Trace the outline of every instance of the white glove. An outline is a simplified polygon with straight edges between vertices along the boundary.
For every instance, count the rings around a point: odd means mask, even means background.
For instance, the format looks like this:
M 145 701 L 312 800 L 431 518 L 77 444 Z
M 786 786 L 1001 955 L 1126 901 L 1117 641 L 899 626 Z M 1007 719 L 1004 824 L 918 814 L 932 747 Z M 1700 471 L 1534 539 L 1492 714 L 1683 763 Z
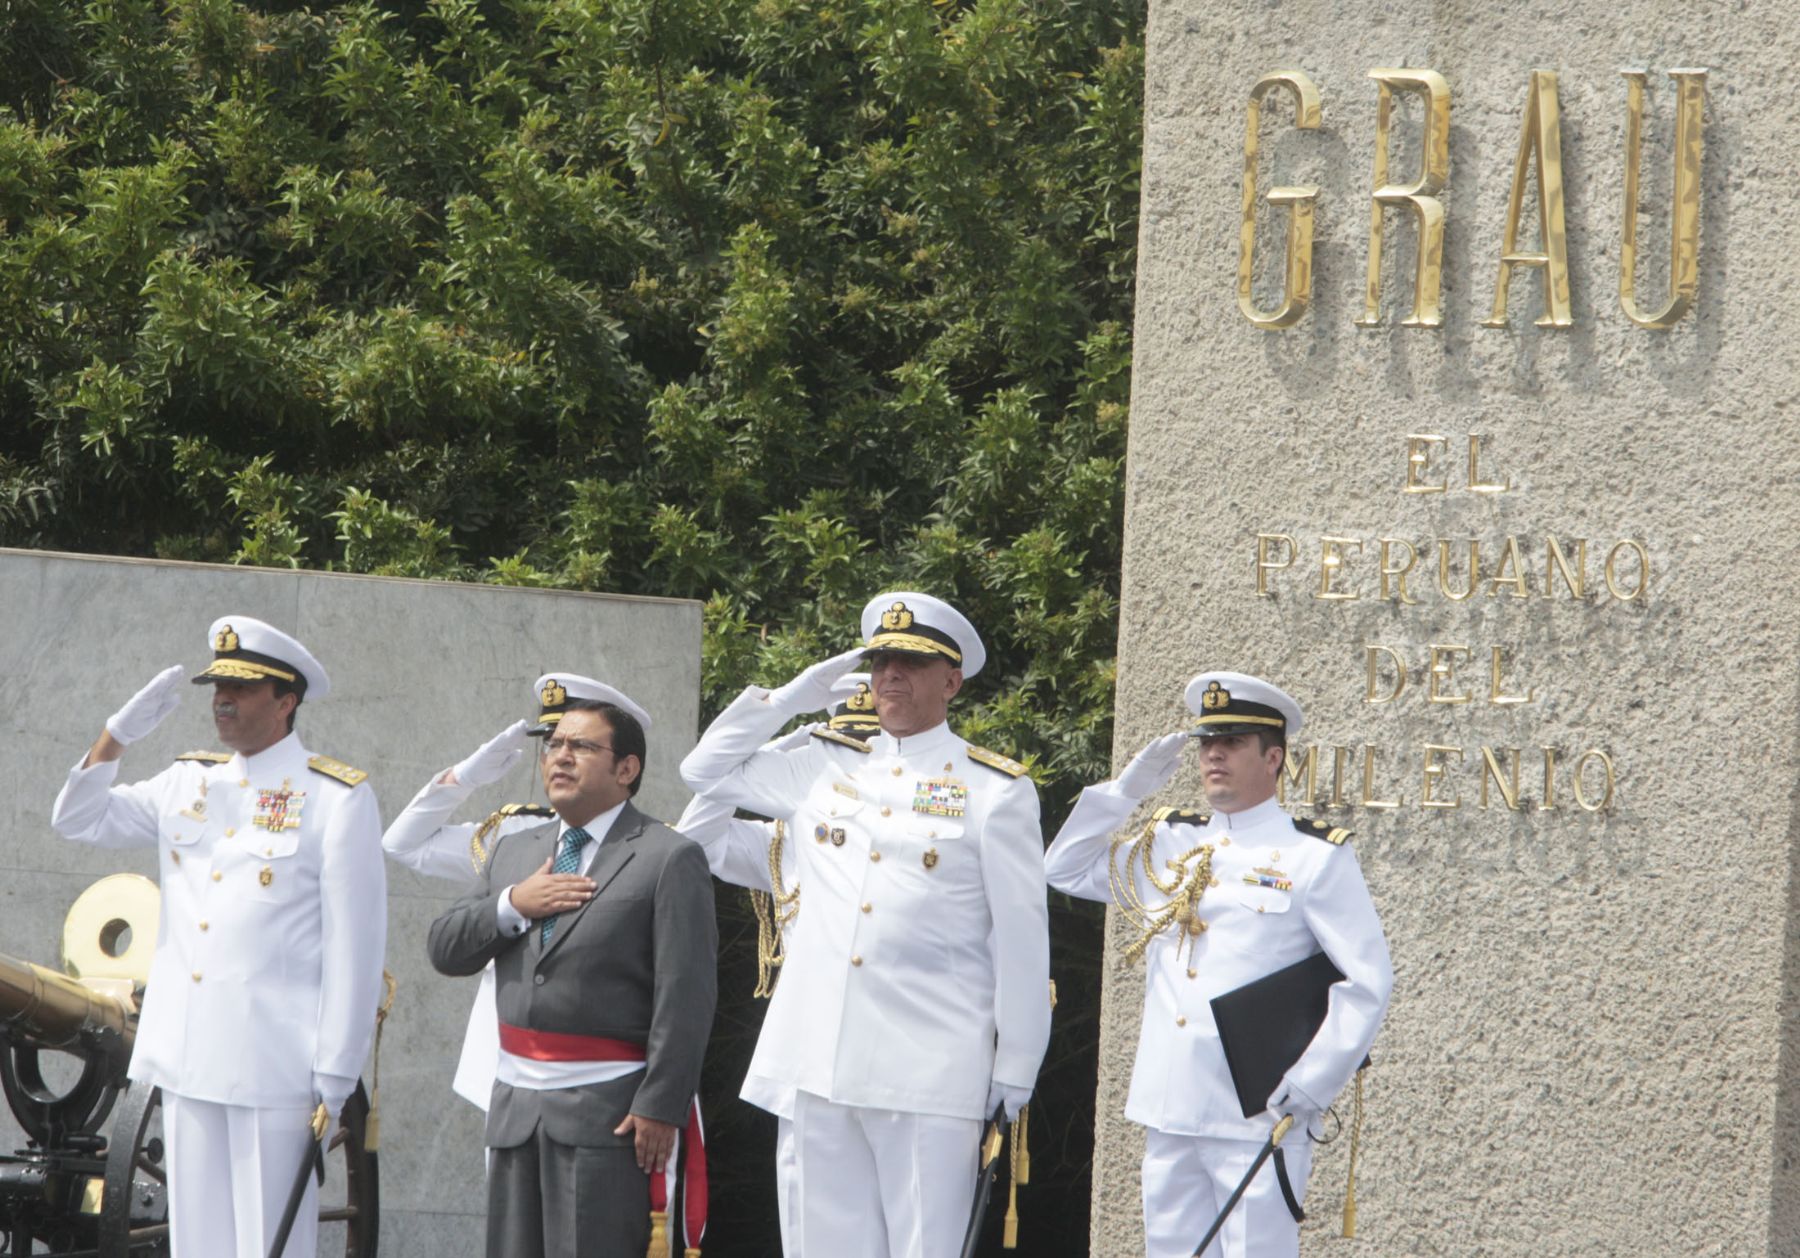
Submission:
M 991 1082 L 987 1103 L 983 1114 L 990 1118 L 998 1106 L 1004 1105 L 1007 1122 L 1016 1121 L 1020 1110 L 1029 1102 L 1033 1089 L 1002 1083 L 996 1080 Z
M 523 757 L 529 742 L 528 723 L 520 719 L 506 728 L 453 767 L 452 772 L 458 783 L 470 787 L 481 787 L 497 781 Z
M 186 669 L 181 665 L 173 665 L 158 674 L 106 721 L 105 728 L 117 743 L 128 745 L 146 736 L 177 708 L 181 699 L 180 687 L 186 679 Z
M 771 706 L 793 715 L 820 711 L 830 706 L 834 699 L 833 687 L 843 676 L 855 669 L 866 653 L 866 648 L 859 646 L 811 666 L 789 682 L 771 692 L 768 701 Z
M 319 1072 L 313 1074 L 313 1089 L 320 1105 L 327 1110 L 331 1126 L 335 1126 L 336 1121 L 349 1097 L 354 1091 L 358 1080 L 354 1078 Z
M 1292 1115 L 1295 1128 L 1310 1132 L 1324 1111 L 1324 1106 L 1319 1105 L 1299 1087 L 1284 1078 L 1271 1095 L 1266 1106 L 1267 1111 L 1277 1122 L 1282 1117 Z
M 1172 778 L 1178 768 L 1181 749 L 1190 737 L 1186 732 L 1163 735 L 1154 739 L 1137 754 L 1116 780 L 1120 794 L 1133 800 L 1140 800 L 1156 792 Z

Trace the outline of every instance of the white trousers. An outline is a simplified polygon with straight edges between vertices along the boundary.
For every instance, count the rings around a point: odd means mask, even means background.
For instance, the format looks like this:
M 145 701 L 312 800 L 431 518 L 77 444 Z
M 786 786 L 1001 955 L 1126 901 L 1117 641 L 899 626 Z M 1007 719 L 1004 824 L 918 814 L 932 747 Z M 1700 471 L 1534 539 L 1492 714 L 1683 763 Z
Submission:
M 1173 1135 L 1149 1129 L 1141 1171 L 1148 1258 L 1191 1258 L 1204 1234 L 1252 1164 L 1262 1145 L 1246 1141 Z M 1273 1158 L 1265 1162 L 1203 1258 L 1298 1258 L 1300 1230 L 1280 1190 Z M 1297 1131 L 1281 1144 L 1294 1194 L 1303 1203 L 1311 1164 L 1312 1142 Z
M 981 1125 L 980 1121 L 839 1105 L 800 1091 L 795 1106 L 796 1167 L 793 1197 L 799 1217 L 798 1242 L 806 1252 L 831 1258 L 952 1258 L 959 1252 L 973 1202 Z
M 794 1120 L 778 1116 L 775 1152 L 775 1174 L 782 1252 L 785 1258 L 799 1258 L 801 1251 L 799 1240 L 798 1201 L 797 1144 Z
M 168 1194 L 172 1258 L 232 1258 L 268 1254 L 302 1157 L 309 1155 L 311 1109 L 253 1109 L 185 1098 L 163 1091 L 163 1127 L 168 1163 Z M 286 1258 L 313 1258 L 317 1247 L 317 1182 L 309 1176 L 307 1190 L 284 1251 Z

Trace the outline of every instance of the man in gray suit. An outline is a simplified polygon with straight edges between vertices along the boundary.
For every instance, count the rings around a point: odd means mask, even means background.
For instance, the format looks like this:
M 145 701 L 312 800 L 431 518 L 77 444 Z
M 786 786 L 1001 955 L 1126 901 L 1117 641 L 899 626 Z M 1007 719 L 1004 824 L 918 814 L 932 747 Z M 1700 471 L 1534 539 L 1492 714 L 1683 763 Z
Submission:
M 663 1174 L 694 1100 L 716 997 L 716 935 L 711 877 L 701 848 L 633 807 L 644 764 L 646 713 L 622 693 L 590 679 L 555 673 L 541 680 L 549 729 L 542 753 L 542 779 L 558 820 L 504 835 L 475 888 L 433 923 L 428 941 L 432 963 L 446 975 L 473 975 L 494 960 L 502 1050 L 486 1127 L 490 1157 L 487 1253 L 494 1258 L 643 1258 L 650 1237 L 650 1176 Z

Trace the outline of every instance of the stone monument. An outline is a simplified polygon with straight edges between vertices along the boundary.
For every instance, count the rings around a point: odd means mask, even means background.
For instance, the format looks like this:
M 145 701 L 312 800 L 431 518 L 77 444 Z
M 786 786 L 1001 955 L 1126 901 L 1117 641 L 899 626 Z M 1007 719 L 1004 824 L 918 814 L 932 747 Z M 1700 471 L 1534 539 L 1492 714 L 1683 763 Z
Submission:
M 1616 4 L 1158 0 L 1151 12 L 1116 764 L 1155 734 L 1184 726 L 1181 684 L 1206 667 L 1249 670 L 1286 686 L 1309 710 L 1281 786 L 1289 806 L 1349 828 L 1390 937 L 1398 984 L 1367 1082 L 1356 1242 L 1338 1240 L 1350 1125 L 1315 1163 L 1302 1252 L 1383 1255 L 1800 1254 L 1800 628 L 1800 405 L 1790 347 L 1799 339 L 1800 217 L 1792 206 L 1799 23 L 1782 0 L 1712 6 L 1631 0 Z M 1104 1011 L 1092 1254 L 1139 1255 L 1138 1133 L 1121 1115 L 1141 1004 L 1141 971 L 1111 965 Z M 1154 803 L 1200 802 L 1193 762 Z

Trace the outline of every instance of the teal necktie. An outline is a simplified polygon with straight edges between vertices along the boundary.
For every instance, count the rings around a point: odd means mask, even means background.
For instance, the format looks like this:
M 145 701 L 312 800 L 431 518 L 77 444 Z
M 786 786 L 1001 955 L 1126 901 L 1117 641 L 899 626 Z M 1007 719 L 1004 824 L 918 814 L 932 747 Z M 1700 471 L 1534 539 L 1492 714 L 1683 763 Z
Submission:
M 579 871 L 581 850 L 590 837 L 586 831 L 578 827 L 572 827 L 564 833 L 552 870 L 553 874 L 571 874 Z M 540 929 L 540 942 L 542 947 L 547 947 L 552 938 L 559 915 L 551 915 L 543 920 Z

